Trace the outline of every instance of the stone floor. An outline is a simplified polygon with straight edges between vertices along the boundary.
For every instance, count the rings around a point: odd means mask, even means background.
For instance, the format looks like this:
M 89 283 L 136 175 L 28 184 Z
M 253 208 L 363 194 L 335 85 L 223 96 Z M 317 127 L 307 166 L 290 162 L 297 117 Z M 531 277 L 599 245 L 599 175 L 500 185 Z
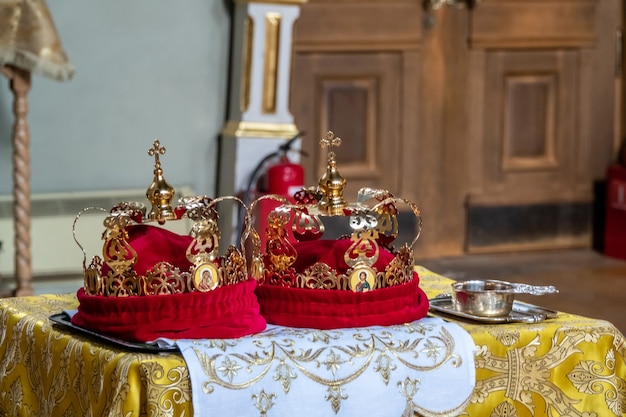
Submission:
M 518 296 L 521 300 L 566 312 L 611 321 L 622 333 L 626 333 L 626 260 L 607 257 L 593 250 L 581 249 L 490 255 L 475 255 L 418 261 L 418 263 L 432 271 L 456 280 L 479 279 L 499 279 L 536 285 L 553 285 L 559 289 L 559 293 L 537 297 L 528 295 Z

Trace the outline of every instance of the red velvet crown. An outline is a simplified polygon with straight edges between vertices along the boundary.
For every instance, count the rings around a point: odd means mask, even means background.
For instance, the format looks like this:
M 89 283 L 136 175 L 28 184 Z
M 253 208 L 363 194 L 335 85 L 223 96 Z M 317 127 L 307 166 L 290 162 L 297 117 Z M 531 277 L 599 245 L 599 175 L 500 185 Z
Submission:
M 365 188 L 359 191 L 357 203 L 348 203 L 342 198 L 346 182 L 337 171 L 333 146 L 338 146 L 342 141 L 329 131 L 321 146 L 330 148 L 327 169 L 317 187 L 304 189 L 294 194 L 295 204 L 280 196 L 264 195 L 251 204 L 251 211 L 264 199 L 275 199 L 281 204 L 268 214 L 266 231 L 267 240 L 259 261 L 264 265 L 257 292 L 262 314 L 269 323 L 295 327 L 303 327 L 324 329 L 397 324 L 413 321 L 426 316 L 429 306 L 427 297 L 419 286 L 419 278 L 414 269 L 413 245 L 417 242 L 421 228 L 420 210 L 415 204 L 401 198 L 397 198 L 387 191 Z M 417 218 L 417 232 L 413 241 L 396 250 L 392 245 L 398 234 L 398 207 L 401 203 L 408 206 Z M 325 228 L 323 219 L 332 217 L 347 219 L 352 230 L 351 235 L 336 239 L 323 239 Z
M 73 324 L 107 335 L 130 341 L 146 342 L 161 337 L 174 338 L 234 338 L 261 331 L 267 326 L 260 313 L 255 291 L 257 281 L 248 274 L 243 242 L 250 231 L 250 216 L 246 215 L 246 227 L 240 250 L 232 244 L 223 256 L 219 254 L 219 238 L 218 217 L 215 205 L 228 199 L 244 204 L 235 197 L 224 197 L 213 199 L 203 196 L 183 197 L 175 209 L 171 204 L 175 191 L 163 177 L 158 155 L 166 151 L 156 140 L 148 153 L 155 158 L 154 180 L 146 194 L 153 207 L 147 216 L 144 204 L 138 203 L 121 203 L 112 208 L 104 221 L 103 245 L 102 258 L 95 256 L 87 266 L 84 248 L 76 241 L 83 252 L 84 286 L 78 292 L 79 307 L 72 319 Z M 189 235 L 180 235 L 163 228 L 165 222 L 179 220 L 184 217 L 191 219 L 193 224 Z M 74 230 L 80 215 L 87 209 L 80 212 L 74 223 Z

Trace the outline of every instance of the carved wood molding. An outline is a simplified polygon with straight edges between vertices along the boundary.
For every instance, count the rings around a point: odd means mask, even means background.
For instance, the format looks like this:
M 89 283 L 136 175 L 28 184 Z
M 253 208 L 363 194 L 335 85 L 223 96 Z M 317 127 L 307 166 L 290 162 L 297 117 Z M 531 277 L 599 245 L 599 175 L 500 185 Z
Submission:
M 348 50 L 352 51 L 363 50 L 416 50 L 421 47 L 423 10 L 419 2 L 414 0 L 400 1 L 390 3 L 381 0 L 364 2 L 340 1 L 329 3 L 310 1 L 302 6 L 302 13 L 294 28 L 294 48 L 295 52 L 310 51 L 337 51 Z M 320 22 L 323 22 L 323 30 L 321 30 Z M 384 5 L 384 14 L 380 11 Z
M 580 48 L 593 46 L 596 41 L 596 32 L 595 23 L 597 2 L 593 0 L 585 0 L 577 2 L 553 0 L 546 0 L 529 4 L 522 2 L 508 2 L 482 1 L 476 7 L 478 12 L 471 15 L 472 22 L 470 37 L 470 43 L 473 48 L 527 48 L 531 47 L 542 48 Z

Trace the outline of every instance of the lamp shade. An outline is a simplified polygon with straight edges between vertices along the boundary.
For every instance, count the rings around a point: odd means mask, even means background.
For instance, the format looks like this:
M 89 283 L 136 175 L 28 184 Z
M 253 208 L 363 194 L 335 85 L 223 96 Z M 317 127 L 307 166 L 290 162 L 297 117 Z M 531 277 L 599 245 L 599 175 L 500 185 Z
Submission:
M 74 72 L 74 68 L 62 46 L 60 39 L 51 15 L 44 0 L 0 0 L 0 65 L 12 65 L 39 75 L 61 81 L 70 80 Z

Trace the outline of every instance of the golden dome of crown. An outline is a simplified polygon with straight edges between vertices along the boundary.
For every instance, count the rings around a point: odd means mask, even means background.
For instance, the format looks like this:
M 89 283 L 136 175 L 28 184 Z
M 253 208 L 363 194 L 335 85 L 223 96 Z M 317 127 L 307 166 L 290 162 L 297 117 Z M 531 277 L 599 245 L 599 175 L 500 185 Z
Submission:
M 180 198 L 176 207 L 172 203 L 176 191 L 164 178 L 160 158 L 166 151 L 157 139 L 147 153 L 154 157 L 154 179 L 145 193 L 152 209 L 146 214 L 146 205 L 139 202 L 121 202 L 108 210 L 102 208 L 90 207 L 81 210 L 76 217 L 73 226 L 73 238 L 83 253 L 84 291 L 88 295 L 111 296 L 142 296 L 210 291 L 218 287 L 239 283 L 247 280 L 248 276 L 244 245 L 236 246 L 230 245 L 225 254 L 219 255 L 220 234 L 216 204 L 228 200 L 244 205 L 245 213 L 249 211 L 238 197 L 226 196 L 213 199 L 206 196 L 188 196 Z M 76 226 L 82 214 L 92 209 L 108 213 L 104 221 L 102 256 L 95 255 L 87 264 L 87 253 L 76 237 Z M 161 227 L 167 222 L 185 219 L 191 220 L 192 225 L 188 235 L 179 235 Z M 250 215 L 246 213 L 244 236 L 250 233 Z
M 387 190 L 363 188 L 359 191 L 355 202 L 348 202 L 344 197 L 346 179 L 338 172 L 335 148 L 340 146 L 342 140 L 329 131 L 319 144 L 327 150 L 326 170 L 316 186 L 304 188 L 294 194 L 295 204 L 278 195 L 263 195 L 251 203 L 249 211 L 256 213 L 256 208 L 263 200 L 270 199 L 279 202 L 278 206 L 268 213 L 264 232 L 266 237 L 265 247 L 253 251 L 253 264 L 262 266 L 262 272 L 256 273 L 260 285 L 313 289 L 348 290 L 356 292 L 368 291 L 405 284 L 413 279 L 414 265 L 413 247 L 419 237 L 422 222 L 419 208 L 415 203 L 396 197 Z M 413 240 L 396 249 L 392 246 L 398 235 L 399 225 L 398 216 L 400 205 L 408 208 L 417 220 Z M 345 218 L 351 230 L 349 234 L 337 239 L 324 239 L 326 228 L 323 222 L 331 218 Z M 252 241 L 260 245 L 258 237 Z

